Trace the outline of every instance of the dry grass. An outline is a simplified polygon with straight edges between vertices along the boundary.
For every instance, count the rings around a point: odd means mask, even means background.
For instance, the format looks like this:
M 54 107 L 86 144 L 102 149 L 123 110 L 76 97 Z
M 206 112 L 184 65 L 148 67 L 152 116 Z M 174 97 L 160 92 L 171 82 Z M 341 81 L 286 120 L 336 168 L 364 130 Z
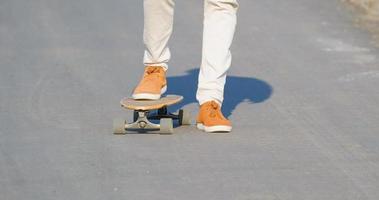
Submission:
M 358 25 L 367 29 L 372 33 L 377 43 L 376 43 L 379 47 L 379 0 L 342 0 L 345 2 L 351 5 L 358 14 L 356 21 Z

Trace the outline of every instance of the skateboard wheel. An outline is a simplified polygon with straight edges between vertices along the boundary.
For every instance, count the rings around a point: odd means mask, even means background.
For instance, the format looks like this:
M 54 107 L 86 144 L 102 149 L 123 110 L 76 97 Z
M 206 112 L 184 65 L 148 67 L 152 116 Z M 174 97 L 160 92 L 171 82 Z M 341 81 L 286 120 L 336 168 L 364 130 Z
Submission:
M 170 118 L 162 118 L 160 121 L 160 134 L 172 134 L 173 132 L 173 120 Z
M 191 125 L 192 121 L 191 123 L 191 116 L 189 112 L 185 110 L 181 109 L 179 111 L 179 125 Z
M 126 122 L 125 120 L 121 119 L 114 119 L 113 122 L 113 133 L 116 134 L 126 134 L 125 126 Z

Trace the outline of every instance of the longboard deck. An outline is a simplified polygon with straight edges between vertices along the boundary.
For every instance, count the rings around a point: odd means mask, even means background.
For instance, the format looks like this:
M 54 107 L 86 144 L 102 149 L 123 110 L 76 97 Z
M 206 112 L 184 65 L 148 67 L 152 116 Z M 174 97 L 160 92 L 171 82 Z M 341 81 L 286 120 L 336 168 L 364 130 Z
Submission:
M 178 103 L 183 100 L 183 96 L 175 95 L 167 95 L 158 100 L 134 100 L 133 98 L 127 97 L 121 100 L 121 106 L 127 109 L 134 110 L 154 110 L 159 109 L 165 106 L 169 106 Z

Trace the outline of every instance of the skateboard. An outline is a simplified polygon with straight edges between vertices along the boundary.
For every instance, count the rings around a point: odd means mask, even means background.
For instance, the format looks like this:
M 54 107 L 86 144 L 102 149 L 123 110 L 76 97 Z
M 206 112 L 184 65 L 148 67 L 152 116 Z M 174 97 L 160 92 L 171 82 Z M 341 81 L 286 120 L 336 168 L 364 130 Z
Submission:
M 168 107 L 175 104 L 179 103 L 183 100 L 183 96 L 175 95 L 168 95 L 163 97 L 158 100 L 135 100 L 129 97 L 124 98 L 120 101 L 121 107 L 129 110 L 133 110 L 133 123 L 127 123 L 127 121 L 122 119 L 114 119 L 113 124 L 113 128 L 114 134 L 125 134 L 130 131 L 135 132 L 154 132 L 162 134 L 171 134 L 174 132 L 173 125 L 173 120 L 177 120 L 179 125 L 191 125 L 191 118 L 190 113 L 185 110 L 180 109 L 178 113 L 171 113 L 168 111 Z M 155 124 L 149 120 L 160 120 L 159 124 Z

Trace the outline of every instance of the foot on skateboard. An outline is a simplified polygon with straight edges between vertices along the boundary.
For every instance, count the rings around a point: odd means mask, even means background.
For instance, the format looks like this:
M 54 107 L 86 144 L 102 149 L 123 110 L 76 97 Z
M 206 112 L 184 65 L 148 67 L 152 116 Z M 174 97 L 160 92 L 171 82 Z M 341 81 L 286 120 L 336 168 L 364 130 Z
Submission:
M 163 67 L 157 66 L 146 66 L 145 69 L 143 76 L 137 87 L 134 90 L 132 95 L 133 99 L 138 100 L 157 100 L 161 98 L 161 95 L 165 93 L 167 89 L 166 73 Z

